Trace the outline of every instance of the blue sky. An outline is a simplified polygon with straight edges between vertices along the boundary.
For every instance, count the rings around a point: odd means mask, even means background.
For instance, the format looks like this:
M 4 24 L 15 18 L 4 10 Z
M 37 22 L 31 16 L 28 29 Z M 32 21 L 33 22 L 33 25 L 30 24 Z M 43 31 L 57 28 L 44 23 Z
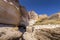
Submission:
M 36 13 L 41 14 L 45 14 L 50 15 L 55 13 L 60 12 L 60 0 L 20 0 L 20 3 L 21 5 L 26 7 L 27 11 L 29 11 L 34 10 Z

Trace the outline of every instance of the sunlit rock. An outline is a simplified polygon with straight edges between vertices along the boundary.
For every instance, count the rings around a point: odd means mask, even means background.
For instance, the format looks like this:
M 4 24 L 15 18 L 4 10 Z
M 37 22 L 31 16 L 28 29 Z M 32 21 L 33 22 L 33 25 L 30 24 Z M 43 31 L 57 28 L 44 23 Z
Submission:
M 60 20 L 60 13 L 57 13 L 52 15 L 48 18 L 51 20 L 52 19 L 58 20 L 56 19 Z
M 30 11 L 29 14 L 29 25 L 31 25 L 35 24 L 35 23 L 38 19 L 38 14 L 36 12 L 32 11 Z
M 37 20 L 42 21 L 49 18 L 48 17 L 46 14 L 42 14 L 44 15 L 39 15 L 39 19 Z
M 23 36 L 24 39 L 27 40 L 60 40 L 60 25 L 36 25 L 38 26 L 35 25 L 27 28 L 29 29 L 29 28 L 34 30 L 31 32 L 31 30 L 26 31 Z M 33 28 L 31 28 L 31 27 L 32 27 Z
M 38 14 L 34 11 L 30 11 L 29 13 L 30 19 L 37 20 L 38 18 Z
M 14 29 L 14 27 L 0 27 L 0 40 L 20 40 L 18 39 L 22 38 L 22 33 L 19 31 Z

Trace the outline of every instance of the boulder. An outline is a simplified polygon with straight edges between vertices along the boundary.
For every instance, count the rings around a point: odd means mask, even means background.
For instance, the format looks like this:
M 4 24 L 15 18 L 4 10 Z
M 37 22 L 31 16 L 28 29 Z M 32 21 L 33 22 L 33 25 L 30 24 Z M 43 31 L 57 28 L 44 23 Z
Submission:
M 20 20 L 20 15 L 19 10 L 15 7 L 16 6 L 9 3 L 2 0 L 0 0 L 0 23 L 7 24 L 11 24 L 15 25 L 19 24 Z
M 20 25 L 28 26 L 29 25 L 28 20 L 29 22 L 29 16 L 27 11 L 25 7 L 24 6 L 20 6 L 20 15 L 21 13 L 20 20 Z

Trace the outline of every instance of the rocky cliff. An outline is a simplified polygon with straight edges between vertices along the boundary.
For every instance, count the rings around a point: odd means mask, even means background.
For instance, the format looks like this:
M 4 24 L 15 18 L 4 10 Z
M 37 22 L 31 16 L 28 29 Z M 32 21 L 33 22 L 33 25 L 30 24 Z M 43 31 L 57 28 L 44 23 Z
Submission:
M 23 35 L 23 38 L 26 40 L 60 40 L 60 13 L 57 13 L 50 16 L 45 15 L 47 14 L 42 15 L 38 15 L 38 20 L 34 22 L 35 23 L 26 27 L 26 31 Z M 32 23 L 34 20 L 31 22 Z
M 60 24 L 60 13 L 56 13 L 50 16 L 44 15 L 40 15 L 40 16 L 38 19 L 40 20 L 36 21 L 36 24 L 40 25 L 41 23 L 41 25 L 48 24 Z
M 60 40 L 60 25 L 33 25 L 35 26 L 31 26 L 27 27 L 27 31 L 24 33 L 23 38 L 26 40 Z
M 29 13 L 28 11 L 30 18 L 30 19 L 37 20 L 38 18 L 38 14 L 34 11 L 30 11 Z
M 25 8 L 26 7 L 24 7 L 20 5 L 19 4 L 18 0 L 0 0 L 0 40 L 60 40 L 60 13 L 54 14 L 51 16 L 49 16 L 45 15 L 47 14 L 39 15 L 34 11 L 27 12 Z
M 22 32 L 19 30 L 19 27 L 21 27 L 21 24 L 23 28 L 25 26 L 26 27 L 28 25 L 28 13 L 23 6 L 19 5 L 19 3 L 18 0 L 0 0 L 0 40 L 22 40 L 24 38 L 22 37 Z M 23 23 L 20 22 L 23 22 Z M 24 14 L 22 15 L 22 14 Z M 22 21 L 22 20 L 24 20 Z M 22 25 L 22 24 L 24 24 Z M 25 25 L 23 26 L 23 25 Z M 18 26 L 20 26 L 18 27 Z M 26 15 L 27 14 L 27 15 Z
M 30 11 L 29 13 L 28 11 L 29 17 L 29 25 L 33 25 L 38 19 L 38 14 L 34 11 Z
M 18 9 L 14 6 L 16 5 L 13 5 L 8 2 L 6 2 L 2 0 L 0 0 L 0 23 L 9 24 L 17 25 L 19 22 L 20 15 Z M 13 15 L 13 16 L 12 17 L 12 15 Z

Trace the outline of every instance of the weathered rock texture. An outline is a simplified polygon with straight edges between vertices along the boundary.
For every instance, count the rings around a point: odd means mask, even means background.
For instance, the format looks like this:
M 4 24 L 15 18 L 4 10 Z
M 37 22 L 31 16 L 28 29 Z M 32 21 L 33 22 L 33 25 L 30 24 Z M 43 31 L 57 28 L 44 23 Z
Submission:
M 25 25 L 25 26 L 29 25 L 28 20 L 29 22 L 29 16 L 27 11 L 24 6 L 20 6 L 20 15 L 21 13 L 20 20 L 20 25 Z
M 38 21 L 33 20 L 33 21 L 30 21 L 31 23 L 32 23 L 32 25 L 30 25 L 26 28 L 26 32 L 23 34 L 23 37 L 25 40 L 60 40 L 60 13 L 54 14 L 52 16 L 47 16 L 47 15 L 38 15 L 39 16 Z M 34 23 L 31 22 L 34 22 Z M 34 23 L 35 23 L 35 24 Z M 34 24 L 34 25 L 33 25 Z
M 23 6 L 19 5 L 18 0 L 0 0 L 0 40 L 60 40 L 60 25 L 58 25 L 58 27 L 55 26 L 53 26 L 54 25 L 50 26 L 50 23 L 54 24 L 54 23 L 59 23 L 60 24 L 60 13 L 57 14 L 55 14 L 49 17 L 47 15 L 39 15 L 33 11 L 29 12 L 29 15 L 28 12 L 26 10 Z M 34 25 L 35 23 L 41 23 L 41 24 L 49 24 L 49 26 L 46 26 L 46 25 L 43 26 L 40 26 L 36 24 L 36 25 Z M 19 26 L 19 27 L 22 27 L 22 28 L 19 29 L 22 30 L 22 33 L 18 30 L 18 27 L 15 26 Z M 25 29 L 26 29 L 26 32 L 24 33 Z M 26 28 L 23 29 L 23 27 L 26 27 Z M 25 26 L 29 25 L 28 27 Z M 28 21 L 29 21 L 29 24 Z M 57 19 L 59 19 L 57 20 Z M 16 25 L 14 26 L 14 25 Z M 38 21 L 38 22 L 37 22 Z M 37 26 L 36 26 L 37 25 Z M 23 33 L 23 34 L 22 33 Z
M 38 14 L 34 11 L 30 11 L 29 13 L 30 19 L 37 20 L 38 18 Z
M 20 22 L 20 18 L 19 20 L 20 17 L 20 14 L 18 8 L 17 10 L 16 6 L 9 3 L 2 0 L 0 0 L 0 23 L 8 24 L 12 24 L 16 25 Z
M 57 13 L 50 16 L 44 15 L 39 15 L 39 20 L 35 22 L 37 23 L 34 24 L 38 25 L 36 24 L 40 25 L 49 24 L 60 24 L 60 13 Z
M 0 40 L 20 40 L 22 37 L 22 33 L 14 28 L 15 27 L 0 27 Z
M 53 26 L 53 24 L 51 28 L 50 26 L 52 25 L 49 26 L 49 24 L 47 28 L 47 25 L 43 26 L 44 27 L 40 26 L 36 25 L 38 26 L 33 26 L 35 27 L 32 26 L 27 28 L 27 32 L 24 33 L 23 38 L 26 40 L 60 40 L 60 26 L 59 25 L 57 26 Z M 39 27 L 39 28 L 38 29 L 38 27 Z M 41 27 L 41 28 L 40 29 L 40 27 Z M 32 29 L 33 29 L 33 30 L 32 31 Z
M 60 40 L 60 27 L 58 28 L 48 29 L 46 28 L 38 30 L 36 30 L 36 31 L 35 34 L 36 32 L 35 36 L 37 39 L 38 40 Z
M 60 19 L 60 13 L 57 13 L 52 15 L 48 18 L 50 19 L 54 19 L 55 20 Z
M 21 26 L 18 25 L 22 25 L 22 24 L 26 26 L 28 25 L 28 14 L 24 7 L 22 7 L 21 5 L 19 5 L 18 0 L 0 0 L 0 40 L 21 40 L 22 37 L 22 33 L 19 31 L 17 26 L 21 27 Z M 24 27 L 22 26 L 22 27 Z M 22 23 L 23 22 L 23 23 Z
M 38 14 L 34 11 L 30 11 L 29 14 L 29 25 L 33 25 L 38 19 Z
M 28 24 L 28 19 L 29 21 L 28 16 L 29 16 L 28 13 L 25 8 L 18 3 L 18 0 L 0 0 L 0 23 L 5 24 L 9 24 L 18 25 L 22 25 L 22 24 L 27 26 Z
M 48 16 L 45 14 L 41 15 L 37 15 L 40 17 L 38 18 L 41 22 L 42 21 L 46 19 L 48 19 Z

